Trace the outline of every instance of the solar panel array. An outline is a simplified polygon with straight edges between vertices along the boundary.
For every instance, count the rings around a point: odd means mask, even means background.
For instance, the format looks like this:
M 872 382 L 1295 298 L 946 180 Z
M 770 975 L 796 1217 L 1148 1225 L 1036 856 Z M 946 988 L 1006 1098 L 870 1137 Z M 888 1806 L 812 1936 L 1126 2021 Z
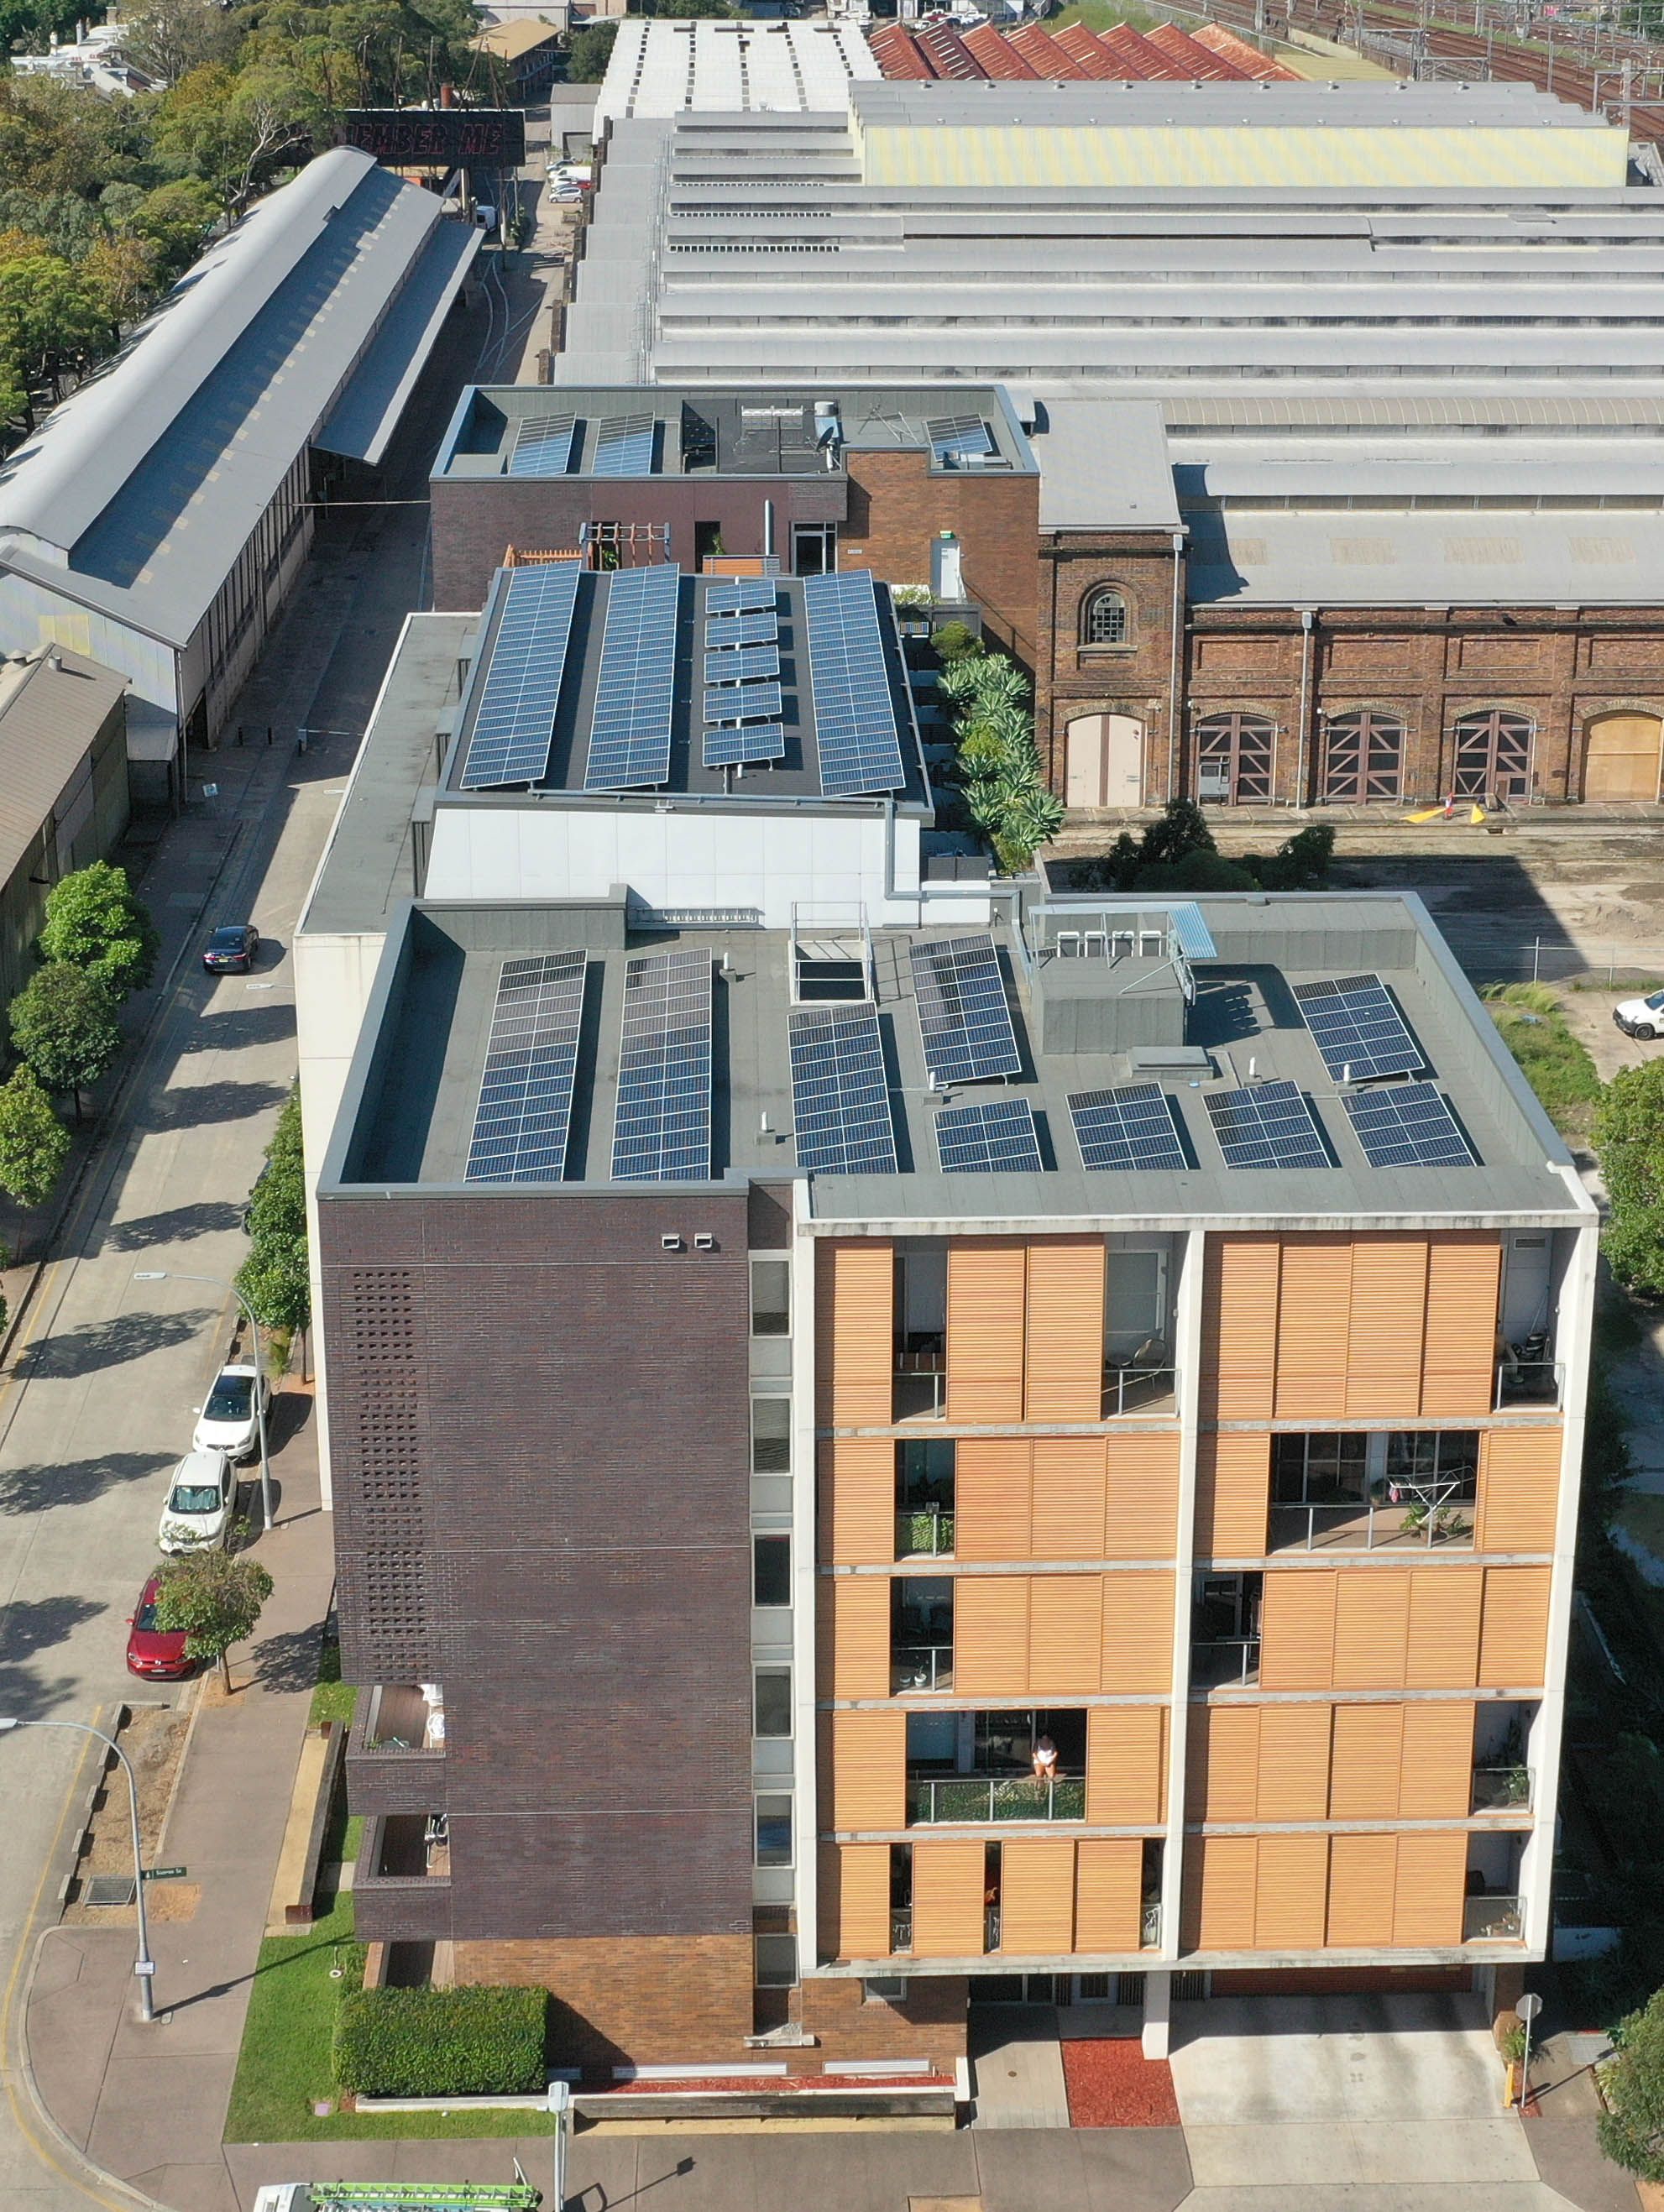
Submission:
M 648 476 L 653 472 L 656 418 L 651 414 L 636 414 L 615 418 L 603 423 L 598 432 L 592 474 L 616 477 Z
M 586 955 L 581 951 L 507 960 L 501 971 L 465 1180 L 493 1182 L 558 1180 L 564 1172 L 585 986 Z
M 768 643 L 777 641 L 779 630 L 778 619 L 773 611 L 757 611 L 708 618 L 705 624 L 704 641 L 707 650 Z
M 586 792 L 662 785 L 669 777 L 680 569 L 675 563 L 616 571 L 610 581 L 585 781 Z
M 611 1171 L 613 1180 L 708 1180 L 710 1175 L 712 1114 L 712 961 L 708 951 L 678 950 L 628 959 Z
M 937 1116 L 936 1129 L 939 1161 L 943 1172 L 1008 1172 L 1040 1171 L 1043 1166 L 1032 1107 L 1027 1099 L 1000 1099 L 942 1110 Z
M 570 467 L 577 434 L 577 419 L 572 415 L 526 416 L 519 422 L 507 471 L 511 477 L 550 477 L 566 474 Z
M 703 696 L 703 720 L 707 725 L 732 723 L 747 717 L 780 717 L 783 708 L 782 689 L 778 680 L 761 680 L 705 690 Z
M 509 569 L 460 776 L 462 789 L 482 789 L 539 780 L 547 771 L 555 719 L 581 571 L 575 562 Z
M 1388 1085 L 1365 1092 L 1343 1094 L 1343 1103 L 1370 1164 L 1382 1169 L 1414 1165 L 1465 1166 L 1479 1164 L 1478 1155 L 1454 1118 L 1446 1097 L 1429 1083 L 1406 1083 Z
M 708 649 L 705 654 L 703 677 L 707 685 L 776 677 L 780 674 L 780 656 L 777 643 L 765 643 L 724 650 Z
M 707 586 L 705 604 L 708 615 L 774 610 L 779 586 L 776 579 L 764 576 L 732 579 L 711 583 Z
M 1206 1094 L 1205 1103 L 1227 1166 L 1232 1169 L 1327 1169 L 1333 1164 L 1309 1104 L 1295 1082 L 1276 1081 L 1224 1092 Z
M 701 757 L 706 767 L 737 766 L 783 760 L 785 753 L 785 730 L 780 723 L 750 723 L 705 731 Z
M 1379 976 L 1370 974 L 1293 986 L 1293 995 L 1332 1077 L 1359 1081 L 1382 1076 L 1411 1073 L 1426 1064 Z
M 866 570 L 808 577 L 803 583 L 810 669 L 823 792 L 829 796 L 900 790 L 907 782 L 871 576 Z
M 977 416 L 963 416 L 929 419 L 926 428 L 934 459 L 941 465 L 950 465 L 956 460 L 974 459 L 993 455 L 998 450 L 991 428 L 985 420 Z
M 910 943 L 909 952 L 926 1067 L 942 1083 L 981 1079 L 1019 1072 L 1022 1064 L 993 938 L 987 933 L 941 941 Z
M 1071 1116 L 1084 1166 L 1090 1170 L 1183 1170 L 1188 1164 L 1177 1107 L 1157 1084 L 1143 1084 L 1068 1095 Z
M 895 1173 L 898 1170 L 894 1127 L 876 1010 L 870 1002 L 846 1002 L 792 1009 L 788 1019 L 796 1151 L 799 1167 L 825 1173 Z

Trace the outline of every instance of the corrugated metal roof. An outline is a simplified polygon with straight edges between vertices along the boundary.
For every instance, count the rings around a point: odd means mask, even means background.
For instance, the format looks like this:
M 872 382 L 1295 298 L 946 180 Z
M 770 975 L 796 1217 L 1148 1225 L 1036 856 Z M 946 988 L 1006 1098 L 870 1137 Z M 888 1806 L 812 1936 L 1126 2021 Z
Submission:
M 126 679 L 100 664 L 60 647 L 26 662 L 0 665 L 0 885 L 8 881 L 45 824 L 126 687 Z

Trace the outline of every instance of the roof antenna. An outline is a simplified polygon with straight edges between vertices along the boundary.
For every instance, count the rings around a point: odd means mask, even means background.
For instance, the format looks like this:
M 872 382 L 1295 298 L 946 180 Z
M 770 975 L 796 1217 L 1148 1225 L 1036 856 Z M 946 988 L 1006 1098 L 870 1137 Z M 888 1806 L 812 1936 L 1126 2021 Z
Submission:
M 764 1110 L 760 1115 L 760 1134 L 765 1136 L 770 1133 L 770 1125 L 768 1113 Z

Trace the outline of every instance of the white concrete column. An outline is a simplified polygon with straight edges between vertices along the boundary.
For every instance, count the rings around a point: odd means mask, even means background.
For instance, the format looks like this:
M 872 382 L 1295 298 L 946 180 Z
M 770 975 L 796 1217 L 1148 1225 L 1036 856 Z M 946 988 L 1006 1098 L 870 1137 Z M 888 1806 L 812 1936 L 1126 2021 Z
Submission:
M 1141 2042 L 1144 2058 L 1150 2060 L 1165 2060 L 1169 2053 L 1171 1974 L 1165 1971 L 1147 1971 L 1145 1974 L 1145 1996 Z

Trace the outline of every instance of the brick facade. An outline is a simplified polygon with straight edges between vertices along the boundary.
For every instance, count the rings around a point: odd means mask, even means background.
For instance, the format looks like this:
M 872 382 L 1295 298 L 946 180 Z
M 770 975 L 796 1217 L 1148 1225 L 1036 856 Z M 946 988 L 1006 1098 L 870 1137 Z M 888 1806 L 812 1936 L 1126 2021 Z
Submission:
M 744 2040 L 752 2032 L 752 1948 L 750 1935 L 694 1937 L 628 1936 L 608 1940 L 460 1942 L 454 1948 L 454 1978 L 458 1984 L 485 1983 L 547 1987 L 553 1996 L 550 2042 L 551 2063 L 557 2065 L 704 2063 L 752 2058 Z
M 912 1978 L 905 2001 L 895 2002 L 865 1998 L 863 1982 L 852 1978 L 810 1978 L 801 1985 L 800 2026 L 817 2039 L 819 2063 L 830 2069 L 841 2062 L 902 2058 L 924 2060 L 944 2073 L 966 2052 L 968 1984 L 963 1977 Z
M 932 548 L 944 532 L 952 531 L 962 544 L 963 595 L 982 608 L 985 637 L 1029 671 L 1036 669 L 1037 601 L 1038 477 L 1000 474 L 932 472 L 923 451 L 878 452 L 851 448 L 845 454 L 848 486 L 847 515 L 839 532 L 839 567 L 867 568 L 889 584 L 932 583 Z

